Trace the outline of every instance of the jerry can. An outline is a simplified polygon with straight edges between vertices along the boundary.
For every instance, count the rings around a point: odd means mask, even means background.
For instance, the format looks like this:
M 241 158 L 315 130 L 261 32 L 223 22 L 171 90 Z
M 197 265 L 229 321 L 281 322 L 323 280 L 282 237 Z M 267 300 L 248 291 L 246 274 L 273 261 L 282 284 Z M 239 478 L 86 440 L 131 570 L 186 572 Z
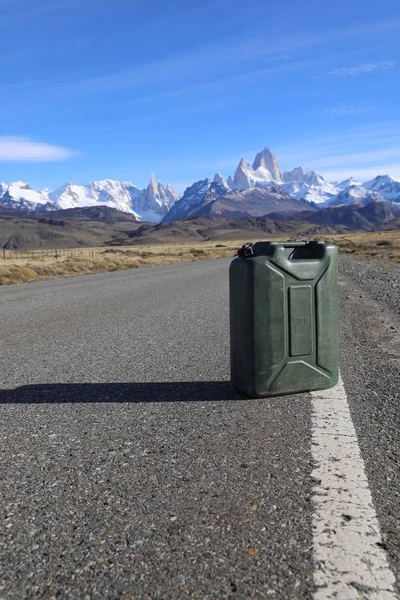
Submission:
M 229 272 L 231 376 L 232 385 L 239 391 L 251 397 L 264 397 L 330 388 L 338 383 L 338 252 L 336 246 L 318 241 L 304 242 L 259 242 L 243 246 L 231 263 Z

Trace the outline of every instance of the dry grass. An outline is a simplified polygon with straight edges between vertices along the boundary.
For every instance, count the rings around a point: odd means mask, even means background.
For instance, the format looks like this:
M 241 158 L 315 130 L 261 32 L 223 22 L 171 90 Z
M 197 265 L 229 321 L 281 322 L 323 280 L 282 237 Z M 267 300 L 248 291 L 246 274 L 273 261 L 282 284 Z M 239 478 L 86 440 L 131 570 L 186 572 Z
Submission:
M 346 234 L 337 234 L 323 237 L 324 241 L 329 241 L 338 245 L 340 252 L 344 254 L 351 255 L 357 258 L 361 258 L 371 260 L 388 260 L 400 263 L 400 230 L 392 231 Z
M 222 243 L 208 242 L 189 244 L 152 245 L 129 247 L 103 247 L 68 251 L 67 258 L 55 258 L 55 252 L 44 255 L 39 251 L 29 253 L 29 259 L 16 257 L 5 261 L 0 261 L 0 285 L 29 282 L 118 270 L 133 269 L 143 266 L 155 266 L 181 262 L 204 260 L 215 258 L 233 257 L 238 249 L 247 239 Z M 337 244 L 341 253 L 353 255 L 358 258 L 375 259 L 386 259 L 400 262 L 400 230 L 384 232 L 330 235 L 319 238 Z
M 234 256 L 238 248 L 243 242 L 239 241 L 226 244 L 205 243 L 186 245 L 177 244 L 173 245 L 158 245 L 135 248 L 129 247 L 98 248 L 90 249 L 89 255 L 85 250 L 71 251 L 71 257 L 55 259 L 55 255 L 42 256 L 41 252 L 29 252 L 29 260 L 18 257 L 4 261 L 0 261 L 0 285 L 36 281 L 95 273 L 138 268 L 142 266 L 156 266 L 176 263 Z

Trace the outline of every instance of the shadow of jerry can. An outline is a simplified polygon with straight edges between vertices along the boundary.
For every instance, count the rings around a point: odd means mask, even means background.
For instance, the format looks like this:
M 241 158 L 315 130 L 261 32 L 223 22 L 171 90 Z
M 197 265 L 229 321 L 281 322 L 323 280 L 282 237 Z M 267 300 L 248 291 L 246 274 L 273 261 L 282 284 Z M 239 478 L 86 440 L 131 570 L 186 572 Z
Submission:
M 338 381 L 338 252 L 336 246 L 316 241 L 306 242 L 260 242 L 243 246 L 230 266 L 230 320 L 231 376 L 232 385 L 239 391 L 253 397 L 264 397 L 323 389 L 333 387 Z

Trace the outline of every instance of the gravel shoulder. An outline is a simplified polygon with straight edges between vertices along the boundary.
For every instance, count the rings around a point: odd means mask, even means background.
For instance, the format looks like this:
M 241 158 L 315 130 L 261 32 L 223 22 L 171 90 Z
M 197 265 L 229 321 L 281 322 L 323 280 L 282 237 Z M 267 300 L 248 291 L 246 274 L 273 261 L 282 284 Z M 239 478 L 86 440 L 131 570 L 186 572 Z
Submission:
M 383 540 L 393 570 L 397 577 L 397 591 L 400 592 L 399 579 L 400 565 L 400 497 L 398 476 L 400 465 L 400 305 L 399 301 L 400 279 L 400 266 L 393 263 L 366 262 L 343 257 L 340 266 L 340 345 L 341 369 L 352 415 L 374 502 L 382 531 Z
M 340 256 L 340 268 L 341 274 L 348 277 L 362 289 L 366 291 L 377 301 L 383 304 L 400 316 L 400 264 L 389 260 L 377 260 L 371 261 L 359 260 L 346 256 Z

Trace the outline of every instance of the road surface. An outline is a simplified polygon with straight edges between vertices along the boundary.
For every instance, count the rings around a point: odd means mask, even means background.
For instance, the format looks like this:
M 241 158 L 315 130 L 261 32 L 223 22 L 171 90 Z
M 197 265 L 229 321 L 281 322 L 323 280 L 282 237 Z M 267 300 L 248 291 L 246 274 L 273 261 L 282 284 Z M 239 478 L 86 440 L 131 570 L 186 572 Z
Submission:
M 269 399 L 246 399 L 235 393 L 229 385 L 228 260 L 173 265 L 0 288 L 0 507 L 0 599 L 95 599 L 340 598 L 396 598 L 400 579 L 400 529 L 399 316 L 392 305 L 343 274 L 340 285 L 341 374 L 345 385 L 325 394 L 305 394 Z

